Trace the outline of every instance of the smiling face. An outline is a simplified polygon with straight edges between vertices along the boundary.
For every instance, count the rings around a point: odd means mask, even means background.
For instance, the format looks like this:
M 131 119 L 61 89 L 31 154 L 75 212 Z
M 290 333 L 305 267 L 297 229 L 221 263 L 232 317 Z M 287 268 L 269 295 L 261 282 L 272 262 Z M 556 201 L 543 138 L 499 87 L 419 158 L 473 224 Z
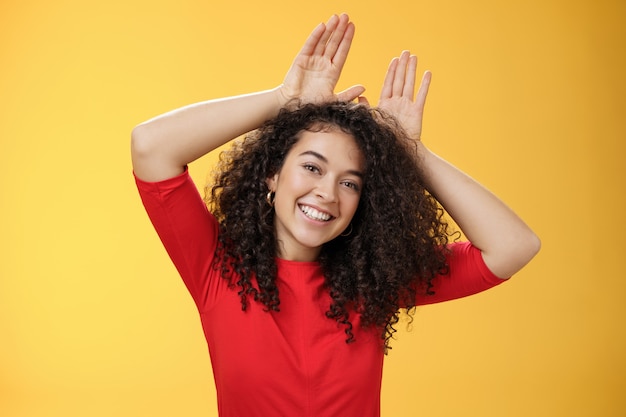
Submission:
M 291 148 L 279 172 L 267 180 L 268 188 L 275 192 L 275 231 L 278 243 L 279 257 L 289 260 L 302 261 L 312 261 L 317 259 L 323 244 L 335 238 L 347 229 L 358 206 L 363 184 L 363 174 L 364 158 L 352 136 L 337 129 L 315 132 L 303 130 L 297 143 Z

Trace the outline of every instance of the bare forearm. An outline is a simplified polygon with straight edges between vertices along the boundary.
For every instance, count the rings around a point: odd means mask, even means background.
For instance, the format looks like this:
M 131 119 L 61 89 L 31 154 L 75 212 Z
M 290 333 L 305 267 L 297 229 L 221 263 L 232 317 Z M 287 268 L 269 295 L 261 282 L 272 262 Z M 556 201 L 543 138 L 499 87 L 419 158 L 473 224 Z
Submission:
M 301 103 L 340 100 L 350 101 L 359 96 L 364 90 L 362 86 L 356 86 L 335 95 L 334 90 L 350 48 L 355 29 L 347 14 L 331 16 L 327 23 L 316 25 L 294 60 L 281 85 L 274 89 L 251 94 L 204 102 L 184 107 L 155 118 L 137 126 L 132 132 L 132 158 L 135 175 L 146 181 L 156 181 L 172 177 L 182 172 L 184 166 L 229 141 L 260 126 L 267 120 L 277 115 L 280 109 L 293 99 L 298 99 Z
M 133 129 L 131 150 L 134 173 L 140 178 L 147 181 L 157 181 L 172 177 L 182 172 L 184 166 L 231 140 L 258 127 L 265 121 L 275 116 L 284 104 L 284 100 L 278 89 L 273 89 L 251 94 L 207 101 L 190 105 L 164 114 L 142 123 Z
M 429 191 L 434 195 L 472 243 L 481 250 L 484 260 L 492 272 L 502 278 L 510 277 L 530 261 L 540 248 L 540 241 L 533 231 L 502 201 L 476 181 L 449 163 L 430 151 L 420 143 L 418 147 L 418 154 L 425 173 Z

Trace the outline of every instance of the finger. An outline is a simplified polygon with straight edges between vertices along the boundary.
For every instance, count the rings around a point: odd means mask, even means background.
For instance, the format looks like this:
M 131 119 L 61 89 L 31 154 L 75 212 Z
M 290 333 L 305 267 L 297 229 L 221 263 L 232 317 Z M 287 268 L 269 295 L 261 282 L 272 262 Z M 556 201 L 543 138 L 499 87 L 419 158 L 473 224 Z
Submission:
M 409 59 L 409 55 L 408 51 L 403 51 L 400 56 L 395 75 L 393 81 L 392 96 L 402 96 L 404 88 L 407 66 Z
M 332 63 L 341 71 L 347 59 L 355 31 L 354 23 L 350 22 L 347 27 L 336 51 L 334 55 L 331 59 Z
M 387 99 L 392 96 L 393 82 L 398 64 L 399 58 L 395 57 L 391 60 L 382 86 L 380 97 L 380 100 Z
M 320 55 L 320 56 L 324 55 L 327 43 L 332 34 L 333 34 L 339 23 L 339 17 L 336 15 L 332 15 L 329 19 L 325 26 L 325 30 L 319 39 L 314 51 L 315 55 Z
M 425 107 L 425 103 L 428 92 L 432 77 L 431 71 L 426 71 L 423 76 L 421 82 L 419 90 L 415 101 L 418 106 L 423 109 Z
M 361 85 L 356 85 L 336 94 L 339 101 L 349 102 L 360 96 L 365 90 L 365 88 Z
M 368 99 L 367 98 L 363 96 L 359 96 L 357 102 L 360 104 L 366 105 L 367 107 L 371 107 L 371 106 Z
M 402 93 L 403 97 L 409 98 L 412 102 L 414 95 L 415 89 L 415 85 L 417 62 L 417 57 L 413 55 L 409 57 L 407 69 L 405 75 L 404 87 Z
M 320 23 L 314 29 L 306 40 L 304 45 L 300 51 L 300 55 L 304 55 L 309 56 L 313 54 L 319 44 L 322 37 L 326 30 L 326 26 L 324 23 Z
M 343 14 L 338 17 L 337 24 L 332 33 L 326 45 L 324 52 L 325 57 L 332 61 L 346 35 L 347 30 L 349 26 L 354 26 L 349 24 L 349 19 L 347 14 Z

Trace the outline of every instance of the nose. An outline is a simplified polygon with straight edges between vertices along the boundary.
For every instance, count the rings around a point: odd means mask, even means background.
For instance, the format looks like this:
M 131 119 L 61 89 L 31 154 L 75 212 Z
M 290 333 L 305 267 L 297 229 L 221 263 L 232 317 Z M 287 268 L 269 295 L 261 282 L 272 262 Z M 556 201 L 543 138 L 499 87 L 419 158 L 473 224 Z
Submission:
M 315 192 L 318 197 L 328 202 L 336 202 L 336 185 L 334 181 L 327 177 L 320 180 L 317 185 Z

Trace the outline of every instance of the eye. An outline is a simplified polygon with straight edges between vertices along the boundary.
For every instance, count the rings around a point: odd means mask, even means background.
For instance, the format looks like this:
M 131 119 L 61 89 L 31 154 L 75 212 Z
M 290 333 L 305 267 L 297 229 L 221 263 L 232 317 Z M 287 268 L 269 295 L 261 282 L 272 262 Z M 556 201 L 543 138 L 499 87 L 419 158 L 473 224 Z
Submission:
M 359 184 L 356 183 L 351 181 L 343 181 L 342 184 L 343 185 L 355 191 L 360 191 L 360 187 Z
M 313 173 L 319 173 L 320 171 L 320 169 L 316 166 L 312 164 L 305 164 L 304 163 L 303 168 Z

